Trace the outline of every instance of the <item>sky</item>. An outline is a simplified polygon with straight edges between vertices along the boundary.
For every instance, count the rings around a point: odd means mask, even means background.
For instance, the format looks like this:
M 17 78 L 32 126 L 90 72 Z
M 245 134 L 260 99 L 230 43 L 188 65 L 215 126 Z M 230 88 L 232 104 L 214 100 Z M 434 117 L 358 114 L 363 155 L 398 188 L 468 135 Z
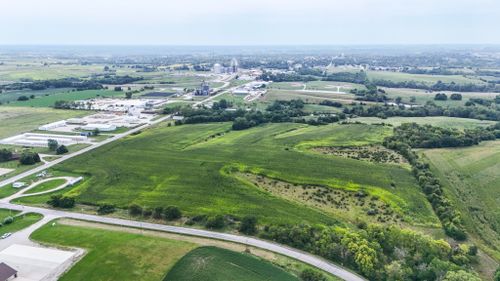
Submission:
M 494 0 L 0 0 L 0 45 L 28 45 L 33 44 L 62 45 L 313 45 L 388 44 L 500 44 L 500 0 Z

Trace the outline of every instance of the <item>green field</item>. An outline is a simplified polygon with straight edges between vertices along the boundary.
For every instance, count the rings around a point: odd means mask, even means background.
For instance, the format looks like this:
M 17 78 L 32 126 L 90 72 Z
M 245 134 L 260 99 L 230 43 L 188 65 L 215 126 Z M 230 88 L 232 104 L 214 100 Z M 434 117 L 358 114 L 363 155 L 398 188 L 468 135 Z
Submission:
M 163 281 L 230 281 L 234 280 L 243 281 L 260 281 L 264 280 L 281 281 L 300 281 L 297 277 L 292 275 L 268 262 L 247 254 L 234 252 L 229 250 L 213 247 L 200 247 L 190 252 L 179 261 L 175 265 L 167 275 Z
M 447 191 L 455 201 L 456 205 L 461 211 L 468 229 L 475 237 L 481 238 L 486 245 L 485 250 L 500 260 L 500 197 L 497 195 L 500 194 L 500 141 L 494 141 L 484 142 L 477 146 L 465 148 L 447 149 L 438 149 L 424 150 L 423 153 L 432 165 L 433 169 L 444 184 Z
M 348 190 L 364 189 L 378 196 L 396 209 L 407 221 L 435 225 L 437 221 L 427 201 L 421 193 L 409 169 L 389 164 L 377 164 L 346 158 L 322 155 L 307 151 L 309 147 L 335 145 L 361 145 L 379 142 L 392 131 L 390 127 L 362 125 L 334 125 L 315 127 L 297 124 L 273 124 L 242 131 L 228 131 L 231 124 L 223 123 L 168 127 L 164 125 L 146 131 L 136 136 L 131 136 L 70 160 L 53 168 L 60 173 L 85 174 L 88 179 L 79 186 L 61 193 L 76 197 L 79 202 L 115 204 L 120 207 L 126 207 L 133 203 L 146 207 L 177 205 L 187 215 L 207 214 L 256 215 L 264 222 L 311 222 L 334 223 L 336 219 L 318 209 L 306 207 L 301 204 L 276 197 L 242 180 L 232 173 L 236 171 L 247 171 L 294 183 L 314 184 Z M 43 204 L 48 200 L 47 196 L 20 198 L 23 203 Z M 224 135 L 216 137 L 219 132 Z
M 31 235 L 31 239 L 46 244 L 67 247 L 75 247 L 87 249 L 86 255 L 58 280 L 64 281 L 69 280 L 73 281 L 84 280 L 134 280 L 157 281 L 161 280 L 169 270 L 180 258 L 197 246 L 191 243 L 131 233 L 67 225 L 56 222 L 55 226 L 48 224 L 37 230 Z
M 26 62 L 21 65 L 17 62 L 10 63 L 5 63 L 4 65 L 0 65 L 0 81 L 9 81 L 16 82 L 22 79 L 42 80 L 78 77 L 89 77 L 91 74 L 102 73 L 104 66 L 95 65 L 63 64 L 53 64 L 49 66 L 45 66 L 41 63 Z
M 53 189 L 60 186 L 66 182 L 66 180 L 62 179 L 56 179 L 48 181 L 42 183 L 38 185 L 26 192 L 25 193 L 25 194 L 29 194 L 46 191 Z
M 438 93 L 444 93 L 448 96 L 448 100 L 444 101 L 434 100 L 435 94 L 438 92 L 426 92 L 425 90 L 397 88 L 383 88 L 386 92 L 389 98 L 394 99 L 397 97 L 401 97 L 404 103 L 410 103 L 410 99 L 415 96 L 415 103 L 418 104 L 424 105 L 426 102 L 431 101 L 440 106 L 463 106 L 468 101 L 472 98 L 494 99 L 498 93 L 468 92 L 461 92 L 462 97 L 462 101 L 455 101 L 450 99 L 450 95 L 454 92 L 440 91 Z
M 58 110 L 46 108 L 34 108 L 12 107 L 0 106 L 0 138 L 4 138 L 37 129 L 41 125 L 65 119 L 84 116 L 89 114 L 88 112 L 82 111 Z
M 18 101 L 12 102 L 8 105 L 14 106 L 33 107 L 53 107 L 55 102 L 60 100 L 69 101 L 73 101 L 90 99 L 98 97 L 123 97 L 125 96 L 124 92 L 115 91 L 111 90 L 87 90 L 83 91 L 75 91 L 55 92 L 48 95 L 38 96 L 33 99 L 26 101 Z
M 370 124 L 375 124 L 380 123 L 391 124 L 394 126 L 398 126 L 404 123 L 408 123 L 427 124 L 434 126 L 449 128 L 466 129 L 472 129 L 478 127 L 478 126 L 485 127 L 495 124 L 497 122 L 492 121 L 472 119 L 452 117 L 443 117 L 392 117 L 384 119 L 379 118 L 375 117 L 359 117 L 351 119 L 350 121 L 354 122 L 358 121 L 359 122 Z
M 378 71 L 368 71 L 367 74 L 369 79 L 374 80 L 390 80 L 394 82 L 415 81 L 424 83 L 428 85 L 432 85 L 440 81 L 444 83 L 449 83 L 454 82 L 458 84 L 467 84 L 471 83 L 478 84 L 485 84 L 480 79 L 474 78 L 465 77 L 461 75 L 439 75 L 417 74 L 412 74 L 400 72 Z
M 307 103 L 318 103 L 325 100 L 337 101 L 343 103 L 351 103 L 356 97 L 352 94 L 347 93 L 345 94 L 340 93 L 312 92 L 302 91 L 297 90 L 297 91 L 288 90 L 270 89 L 266 94 L 262 100 L 266 102 L 271 102 L 277 100 L 284 100 L 301 99 Z
M 42 218 L 42 215 L 33 213 L 29 213 L 21 215 L 18 215 L 20 212 L 7 209 L 0 209 L 0 223 L 3 223 L 0 227 L 0 236 L 8 232 L 12 233 L 23 229 L 29 226 L 38 221 Z M 5 224 L 4 221 L 6 217 L 13 217 L 14 221 L 9 224 Z

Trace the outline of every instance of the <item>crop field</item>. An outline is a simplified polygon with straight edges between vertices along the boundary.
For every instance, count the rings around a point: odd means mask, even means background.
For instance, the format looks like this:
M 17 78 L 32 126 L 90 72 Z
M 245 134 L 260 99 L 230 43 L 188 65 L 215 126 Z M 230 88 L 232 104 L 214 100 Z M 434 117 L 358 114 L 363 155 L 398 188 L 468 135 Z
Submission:
M 318 185 L 347 190 L 365 190 L 377 196 L 392 206 L 409 222 L 435 225 L 437 221 L 427 201 L 421 193 L 409 169 L 391 164 L 376 164 L 363 161 L 321 154 L 309 151 L 311 147 L 343 145 L 364 145 L 379 142 L 392 131 L 390 127 L 363 125 L 335 125 L 316 127 L 297 124 L 275 124 L 258 127 L 243 131 L 228 131 L 230 123 L 214 123 L 169 127 L 162 125 L 135 136 L 131 136 L 72 159 L 53 168 L 59 173 L 84 174 L 89 179 L 74 188 L 60 193 L 77 197 L 78 202 L 111 203 L 121 207 L 126 207 L 133 203 L 146 207 L 176 205 L 187 215 L 207 214 L 256 215 L 264 222 L 312 222 L 335 223 L 336 219 L 317 209 L 307 207 L 261 190 L 237 177 L 234 172 L 249 172 L 293 183 Z M 47 196 L 23 197 L 23 203 L 44 204 L 47 200 Z
M 492 141 L 484 142 L 477 146 L 465 148 L 449 149 L 434 149 L 422 151 L 423 153 L 430 162 L 437 175 L 444 184 L 448 193 L 454 198 L 456 206 L 461 209 L 466 225 L 471 233 L 480 238 L 489 246 L 483 248 L 498 259 L 500 258 L 500 197 L 497 195 L 500 194 L 500 141 Z
M 224 249 L 213 247 L 200 247 L 190 252 L 181 259 L 171 270 L 163 281 L 230 281 L 234 280 L 245 281 L 259 281 L 263 280 L 282 281 L 299 281 L 299 278 L 271 264 L 271 263 L 243 253 L 239 253 Z
M 290 90 L 305 90 L 303 89 L 311 90 L 330 91 L 335 92 L 339 89 L 342 92 L 347 92 L 352 89 L 364 89 L 365 85 L 344 82 L 326 81 L 311 81 L 309 82 L 277 82 L 271 83 L 268 87 L 269 89 Z
M 15 107 L 0 106 L 0 138 L 4 138 L 16 135 L 20 133 L 30 131 L 36 129 L 41 125 L 69 118 L 78 117 L 88 115 L 88 112 L 82 111 L 58 110 L 46 108 Z
M 368 124 L 379 124 L 381 123 L 390 124 L 394 126 L 398 126 L 404 123 L 408 123 L 427 124 L 434 126 L 449 128 L 466 129 L 472 129 L 478 127 L 478 126 L 485 127 L 496 124 L 496 121 L 481 120 L 464 118 L 452 117 L 438 116 L 440 117 L 393 117 L 382 119 L 375 117 L 358 117 L 350 120 L 354 123 L 356 121 Z
M 124 92 L 109 90 L 86 90 L 84 91 L 74 91 L 56 92 L 48 95 L 38 96 L 32 99 L 25 101 L 18 101 L 12 102 L 8 105 L 14 106 L 35 107 L 53 107 L 55 102 L 60 100 L 67 101 L 73 101 L 90 99 L 98 97 L 114 97 L 116 96 L 121 97 L 125 96 Z
M 191 243 L 131 233 L 84 227 L 65 225 L 57 222 L 54 226 L 48 224 L 39 229 L 31 235 L 31 239 L 44 243 L 65 247 L 79 247 L 87 250 L 86 255 L 58 280 L 69 280 L 73 281 L 84 280 L 134 280 L 157 281 L 162 280 L 168 270 L 183 256 L 197 246 Z
M 389 98 L 394 99 L 397 97 L 401 97 L 404 103 L 410 103 L 410 99 L 414 96 L 416 104 L 424 104 L 428 101 L 431 101 L 438 105 L 443 106 L 463 106 L 468 101 L 472 98 L 494 99 L 498 93 L 467 92 L 461 92 L 462 100 L 459 101 L 451 100 L 450 95 L 454 92 L 440 91 L 440 93 L 444 93 L 448 96 L 448 100 L 444 101 L 434 100 L 435 94 L 438 92 L 429 93 L 424 90 L 413 89 L 409 89 L 387 88 L 383 88 L 386 92 Z
M 61 89 L 57 89 L 35 90 L 37 91 L 27 89 L 27 90 L 12 91 L 4 92 L 0 94 L 0 102 L 3 104 L 7 104 L 7 105 L 12 102 L 16 102 L 19 97 L 21 96 L 25 96 L 30 97 L 32 94 L 36 97 L 44 97 L 42 96 L 57 94 L 66 92 L 70 90 L 71 89 L 65 88 L 59 88 Z
M 439 81 L 446 83 L 454 82 L 458 84 L 467 84 L 471 83 L 478 84 L 485 84 L 480 79 L 474 78 L 465 77 L 461 75 L 438 75 L 416 74 L 412 74 L 399 72 L 379 71 L 368 71 L 367 73 L 369 78 L 372 80 L 390 80 L 394 82 L 415 81 L 421 82 L 425 83 L 429 85 L 433 85 Z

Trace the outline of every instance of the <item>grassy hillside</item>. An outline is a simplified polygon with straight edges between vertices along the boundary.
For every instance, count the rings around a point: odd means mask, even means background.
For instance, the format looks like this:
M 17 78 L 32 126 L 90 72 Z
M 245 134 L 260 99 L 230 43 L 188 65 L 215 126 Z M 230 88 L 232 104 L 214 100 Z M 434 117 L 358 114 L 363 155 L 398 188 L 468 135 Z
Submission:
M 453 149 L 435 149 L 422 151 L 423 153 L 430 161 L 434 170 L 444 184 L 448 192 L 456 202 L 456 206 L 461 209 L 466 225 L 471 233 L 480 238 L 488 245 L 485 249 L 496 256 L 498 261 L 500 258 L 500 200 L 498 194 L 500 194 L 500 141 L 489 141 L 473 147 Z
M 472 119 L 440 116 L 441 117 L 392 117 L 384 119 L 379 118 L 375 117 L 359 117 L 350 120 L 354 122 L 356 121 L 368 124 L 375 124 L 379 123 L 391 124 L 394 126 L 398 126 L 404 123 L 416 123 L 421 125 L 428 124 L 434 126 L 447 128 L 468 129 L 472 129 L 480 126 L 485 127 L 495 124 L 497 122 L 492 121 Z
M 401 213 L 407 220 L 422 223 L 436 223 L 435 216 L 408 169 L 396 165 L 380 164 L 310 152 L 308 148 L 317 146 L 340 145 L 362 145 L 381 141 L 391 131 L 389 127 L 364 125 L 334 125 L 315 127 L 297 124 L 272 124 L 243 131 L 228 131 L 230 124 L 220 123 L 168 127 L 164 125 L 146 131 L 136 136 L 131 136 L 72 159 L 54 168 L 59 172 L 64 172 L 84 174 L 88 180 L 72 190 L 64 191 L 66 195 L 77 196 L 79 202 L 98 203 L 112 203 L 124 208 L 133 203 L 146 207 L 177 205 L 188 215 L 205 214 L 258 215 L 262 222 L 335 222 L 334 218 L 317 209 L 306 207 L 302 204 L 275 196 L 240 179 L 234 172 L 243 171 L 297 184 L 313 184 L 345 190 L 356 190 L 363 189 L 379 197 Z M 22 198 L 26 203 L 45 203 L 47 197 Z
M 445 83 L 449 83 L 453 82 L 459 84 L 467 84 L 471 83 L 478 84 L 483 84 L 485 83 L 476 78 L 471 78 L 460 75 L 439 75 L 417 74 L 412 74 L 400 72 L 380 71 L 368 71 L 367 73 L 369 78 L 372 80 L 390 80 L 396 82 L 412 81 L 416 81 L 432 85 L 440 81 Z
M 268 262 L 249 255 L 214 247 L 202 247 L 194 250 L 187 254 L 178 262 L 174 266 L 163 281 L 229 281 L 233 280 L 246 281 L 259 281 L 263 280 L 284 281 L 298 281 L 298 278 L 275 266 Z

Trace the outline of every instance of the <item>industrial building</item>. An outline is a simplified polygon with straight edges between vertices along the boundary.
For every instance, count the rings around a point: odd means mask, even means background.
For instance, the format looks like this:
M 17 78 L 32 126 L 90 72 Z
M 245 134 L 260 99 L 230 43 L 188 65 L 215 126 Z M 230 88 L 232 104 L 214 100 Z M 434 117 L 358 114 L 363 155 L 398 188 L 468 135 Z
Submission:
M 218 63 L 215 63 L 213 66 L 213 71 L 215 74 L 232 73 L 237 73 L 239 70 L 239 63 L 237 59 L 233 58 L 230 63 L 228 67 L 225 67 Z
M 206 96 L 210 95 L 211 90 L 208 82 L 203 81 L 200 86 L 200 88 L 195 91 L 195 95 L 200 96 Z
M 33 147 L 48 147 L 48 139 L 56 140 L 59 145 L 63 145 L 67 146 L 84 142 L 88 142 L 88 138 L 86 136 L 70 135 L 59 135 L 49 134 L 27 133 L 23 134 L 1 140 L 0 143 L 13 145 Z
M 80 128 L 83 130 L 88 131 L 93 131 L 97 129 L 98 130 L 104 132 L 109 132 L 113 131 L 117 129 L 116 125 L 110 124 L 88 124 Z

